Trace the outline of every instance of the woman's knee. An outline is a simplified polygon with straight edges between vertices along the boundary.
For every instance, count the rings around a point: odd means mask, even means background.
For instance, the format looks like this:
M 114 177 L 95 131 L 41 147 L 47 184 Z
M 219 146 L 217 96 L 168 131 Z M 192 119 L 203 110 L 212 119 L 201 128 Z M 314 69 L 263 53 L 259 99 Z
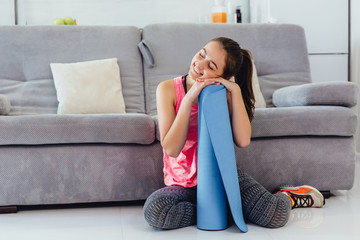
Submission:
M 188 200 L 193 200 L 194 193 L 185 188 L 177 186 L 170 186 L 158 190 L 151 194 L 147 199 L 144 205 L 143 211 L 145 219 L 150 226 L 163 229 L 170 229 L 179 227 L 183 226 L 183 222 L 175 223 L 171 220 L 173 216 L 168 216 L 173 214 L 174 210 L 179 209 L 184 209 L 195 208 L 190 205 L 194 205 Z M 190 216 L 186 216 L 185 217 L 186 213 L 184 213 L 184 218 L 191 218 Z M 188 223 L 191 220 L 187 220 Z M 196 210 L 191 210 L 194 212 Z
M 267 226 L 267 227 L 272 228 L 277 228 L 285 226 L 289 219 L 291 210 L 291 202 L 287 195 L 281 194 L 277 194 L 273 195 L 277 198 L 276 205 L 276 210 L 272 218 L 272 219 Z

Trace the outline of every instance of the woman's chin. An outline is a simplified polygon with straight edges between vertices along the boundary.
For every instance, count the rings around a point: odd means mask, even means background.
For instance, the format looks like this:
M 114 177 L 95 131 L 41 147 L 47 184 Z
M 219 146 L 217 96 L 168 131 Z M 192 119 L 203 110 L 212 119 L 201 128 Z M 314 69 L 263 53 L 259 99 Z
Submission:
M 202 78 L 202 75 L 201 74 L 197 74 L 191 71 L 188 72 L 190 73 L 188 73 L 191 79 L 195 80 L 198 79 Z
M 196 79 L 197 77 L 198 76 L 194 75 L 190 70 L 188 74 L 191 79 Z

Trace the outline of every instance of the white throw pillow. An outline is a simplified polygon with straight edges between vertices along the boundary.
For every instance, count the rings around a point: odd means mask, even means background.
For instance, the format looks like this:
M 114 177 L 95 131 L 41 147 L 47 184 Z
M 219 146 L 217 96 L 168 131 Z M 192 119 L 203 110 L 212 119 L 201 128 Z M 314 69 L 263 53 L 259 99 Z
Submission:
M 125 105 L 122 91 L 119 66 L 115 57 L 110 59 L 106 59 L 74 63 L 51 63 L 50 65 L 52 72 L 57 93 L 57 97 L 59 102 L 57 114 L 85 114 L 108 113 L 125 113 Z
M 266 103 L 261 91 L 258 79 L 257 72 L 254 62 L 252 61 L 253 70 L 252 79 L 252 85 L 255 101 L 255 108 L 266 108 Z M 233 76 L 230 80 L 231 81 L 235 82 L 235 80 Z
M 266 108 L 266 103 L 262 93 L 260 89 L 259 80 L 258 81 L 257 71 L 254 63 L 254 61 L 252 65 L 253 67 L 252 83 L 253 93 L 254 91 L 255 103 L 255 108 Z

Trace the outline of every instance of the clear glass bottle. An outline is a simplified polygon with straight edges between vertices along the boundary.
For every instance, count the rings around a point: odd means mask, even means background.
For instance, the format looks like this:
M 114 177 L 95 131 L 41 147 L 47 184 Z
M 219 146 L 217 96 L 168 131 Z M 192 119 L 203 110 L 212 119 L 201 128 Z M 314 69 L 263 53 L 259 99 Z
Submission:
M 212 8 L 212 22 L 215 23 L 226 23 L 227 19 L 227 15 L 226 12 L 227 10 L 225 6 L 224 5 L 224 0 L 215 0 L 214 5 Z

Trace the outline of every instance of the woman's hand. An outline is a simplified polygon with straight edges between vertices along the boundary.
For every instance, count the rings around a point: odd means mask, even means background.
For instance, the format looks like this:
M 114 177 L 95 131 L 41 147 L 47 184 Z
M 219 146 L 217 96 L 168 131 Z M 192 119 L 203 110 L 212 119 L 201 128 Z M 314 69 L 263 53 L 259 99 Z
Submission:
M 236 91 L 240 90 L 240 88 L 238 84 L 229 80 L 220 77 L 218 78 L 207 79 L 206 81 L 210 81 L 214 83 L 212 84 L 220 84 L 224 86 L 227 90 L 228 92 L 232 93 Z
M 199 95 L 203 88 L 204 88 L 209 85 L 213 84 L 217 84 L 212 80 L 205 79 L 207 80 L 200 79 L 196 79 L 195 82 L 187 93 L 186 96 L 190 100 L 192 104 L 197 101 Z

